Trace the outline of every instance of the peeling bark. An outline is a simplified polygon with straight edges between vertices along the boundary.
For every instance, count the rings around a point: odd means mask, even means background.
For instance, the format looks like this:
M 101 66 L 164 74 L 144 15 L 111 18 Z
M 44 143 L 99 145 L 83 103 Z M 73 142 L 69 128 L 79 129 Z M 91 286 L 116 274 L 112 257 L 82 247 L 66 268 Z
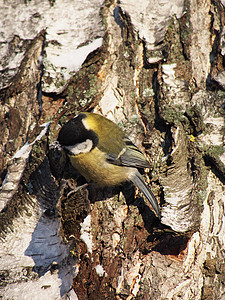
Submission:
M 2 54 L 5 58 L 2 70 L 1 106 L 0 121 L 1 130 L 0 157 L 1 173 L 0 206 L 0 254 L 0 296 L 5 299 L 107 299 L 223 299 L 225 294 L 224 284 L 225 272 L 224 263 L 225 225 L 224 218 L 225 183 L 224 120 L 224 1 L 218 1 L 142 1 L 138 2 L 128 1 L 87 1 L 83 7 L 79 1 L 76 7 L 70 1 L 62 7 L 61 0 L 53 1 L 43 1 L 43 7 L 38 7 L 34 2 L 18 3 L 18 11 L 24 8 L 23 18 L 11 27 L 16 29 L 8 37 L 2 28 Z M 81 187 L 86 181 L 72 168 L 68 159 L 55 142 L 60 125 L 82 110 L 101 113 L 118 124 L 149 159 L 152 168 L 143 175 L 161 205 L 162 220 L 158 220 L 142 196 L 128 183 L 120 187 L 99 189 L 92 185 Z M 63 67 L 48 61 L 52 46 L 61 58 L 74 33 L 81 27 L 83 31 L 75 46 L 76 56 L 96 39 L 102 38 L 102 46 L 90 50 L 83 64 L 71 73 L 68 67 L 64 72 Z M 67 26 L 74 19 L 73 28 L 62 41 L 65 24 L 60 25 L 53 40 L 54 11 L 61 11 L 57 21 L 64 15 L 68 15 Z M 8 21 L 7 11 L 11 10 L 16 14 L 16 7 L 2 5 L 3 13 Z M 78 12 L 75 19 L 68 8 Z M 12 61 L 16 67 L 11 75 Z M 8 34 L 13 30 L 6 26 Z M 26 26 L 21 30 L 22 20 Z

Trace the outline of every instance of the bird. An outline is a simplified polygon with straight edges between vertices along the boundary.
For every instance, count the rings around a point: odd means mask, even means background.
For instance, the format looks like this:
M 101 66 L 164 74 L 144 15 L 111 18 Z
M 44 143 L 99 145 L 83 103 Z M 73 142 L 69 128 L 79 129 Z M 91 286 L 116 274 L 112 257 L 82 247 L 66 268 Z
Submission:
M 69 157 L 72 165 L 88 182 L 93 182 L 99 187 L 110 187 L 120 185 L 128 181 L 132 182 L 136 186 L 137 186 L 150 203 L 158 218 L 160 219 L 160 209 L 157 200 L 149 187 L 145 183 L 138 169 L 150 168 L 150 165 L 143 153 L 132 143 L 130 139 L 126 137 L 122 129 L 112 121 L 99 114 L 91 112 L 81 112 L 63 125 L 59 131 L 57 140 Z

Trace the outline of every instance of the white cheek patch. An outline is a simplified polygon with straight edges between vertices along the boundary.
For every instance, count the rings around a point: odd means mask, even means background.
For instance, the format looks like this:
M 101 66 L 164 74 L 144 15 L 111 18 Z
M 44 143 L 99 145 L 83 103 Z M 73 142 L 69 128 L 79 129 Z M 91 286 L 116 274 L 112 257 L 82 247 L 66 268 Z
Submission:
M 86 153 L 90 152 L 93 146 L 93 144 L 92 140 L 88 139 L 87 140 L 81 143 L 78 143 L 74 145 L 69 146 L 65 146 L 65 147 L 68 151 L 74 155 L 77 155 L 82 153 Z

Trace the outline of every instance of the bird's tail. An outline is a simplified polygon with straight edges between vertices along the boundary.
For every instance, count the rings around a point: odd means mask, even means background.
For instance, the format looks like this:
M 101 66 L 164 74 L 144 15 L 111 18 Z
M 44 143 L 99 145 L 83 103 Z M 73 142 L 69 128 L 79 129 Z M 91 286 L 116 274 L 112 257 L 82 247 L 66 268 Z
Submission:
M 150 189 L 150 188 L 147 187 L 140 173 L 137 171 L 136 173 L 135 171 L 135 176 L 131 176 L 133 177 L 129 179 L 134 183 L 132 184 L 136 185 L 145 196 L 148 200 L 159 218 L 159 219 L 161 218 L 160 213 L 160 209 L 157 201 L 154 195 Z

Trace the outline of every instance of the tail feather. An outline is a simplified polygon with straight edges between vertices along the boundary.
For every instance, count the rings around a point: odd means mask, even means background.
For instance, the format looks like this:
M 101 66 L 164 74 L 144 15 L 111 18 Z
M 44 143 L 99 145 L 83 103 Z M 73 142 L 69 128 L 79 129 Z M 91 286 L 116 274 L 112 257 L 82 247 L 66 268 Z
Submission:
M 160 213 L 160 209 L 157 201 L 154 195 L 150 189 L 151 188 L 148 188 L 143 179 L 140 173 L 137 171 L 136 173 L 135 171 L 135 176 L 133 176 L 130 180 L 134 183 L 132 184 L 136 185 L 145 196 L 148 200 L 159 218 L 159 219 L 161 218 Z

